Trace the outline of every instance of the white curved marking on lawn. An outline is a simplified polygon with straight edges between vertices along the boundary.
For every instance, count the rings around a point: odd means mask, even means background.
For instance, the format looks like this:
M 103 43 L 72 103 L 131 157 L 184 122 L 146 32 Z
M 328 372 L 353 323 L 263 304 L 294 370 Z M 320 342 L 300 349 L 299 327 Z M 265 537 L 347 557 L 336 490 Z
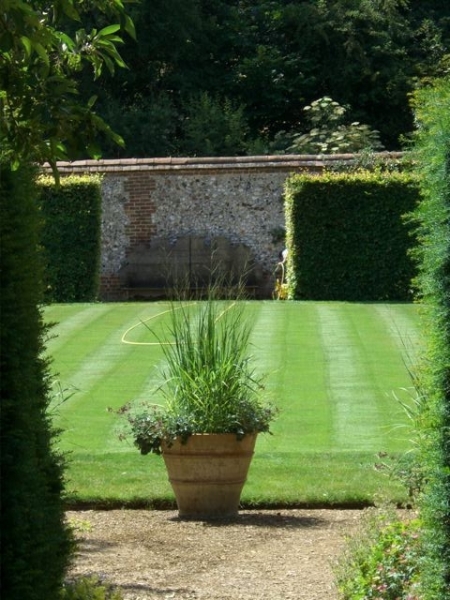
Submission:
M 152 320 L 160 317 L 167 313 L 171 312 L 172 308 L 167 310 L 163 311 L 145 319 L 141 320 L 130 327 L 124 332 L 121 339 L 121 343 L 126 344 L 132 345 L 155 346 L 159 346 L 165 344 L 169 345 L 169 342 L 163 343 L 158 341 L 156 342 L 137 342 L 131 341 L 126 339 L 129 333 L 133 330 L 139 327 Z
M 173 311 L 173 306 L 170 309 L 163 311 L 143 320 L 140 320 L 139 323 L 136 323 L 127 329 L 122 336 L 121 341 L 122 343 L 132 345 L 152 346 L 171 345 L 175 345 L 175 342 L 163 342 L 159 341 L 155 342 L 137 342 L 131 341 L 126 339 L 129 333 L 136 328 L 139 327 L 152 320 L 162 316 Z M 216 322 L 225 315 L 226 311 L 227 312 L 237 304 L 234 302 L 225 308 L 217 317 Z M 179 307 L 174 310 L 179 310 L 183 308 L 189 308 L 198 304 L 196 303 L 193 303 L 185 305 Z

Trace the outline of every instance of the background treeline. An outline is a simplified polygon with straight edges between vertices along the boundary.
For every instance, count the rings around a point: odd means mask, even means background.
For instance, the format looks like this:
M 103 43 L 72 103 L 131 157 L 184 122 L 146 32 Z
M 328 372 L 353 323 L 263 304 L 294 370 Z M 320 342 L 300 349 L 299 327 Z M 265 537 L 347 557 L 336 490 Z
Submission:
M 129 40 L 119 49 L 129 68 L 117 70 L 115 75 L 93 82 L 90 73 L 81 73 L 85 98 L 97 96 L 95 110 L 124 138 L 126 146 L 122 149 L 109 142 L 102 144 L 104 157 L 141 157 L 179 155 L 235 155 L 286 152 L 292 145 L 291 136 L 309 132 L 314 126 L 305 107 L 326 96 L 346 108 L 345 118 L 348 123 L 359 122 L 380 133 L 381 144 L 388 150 L 398 149 L 413 129 L 413 115 L 408 100 L 409 94 L 420 85 L 450 70 L 450 6 L 446 0 L 142 0 L 129 8 L 136 26 L 137 41 Z M 93 12 L 91 19 L 100 29 L 105 23 Z

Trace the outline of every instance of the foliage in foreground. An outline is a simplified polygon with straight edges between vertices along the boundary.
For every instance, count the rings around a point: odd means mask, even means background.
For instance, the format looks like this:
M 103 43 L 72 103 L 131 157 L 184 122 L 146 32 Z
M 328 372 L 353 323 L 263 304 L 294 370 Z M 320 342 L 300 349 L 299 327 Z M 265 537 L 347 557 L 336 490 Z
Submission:
M 54 448 L 56 435 L 48 414 L 49 394 L 48 362 L 44 357 L 44 328 L 41 311 L 43 278 L 36 196 L 34 164 L 48 160 L 55 170 L 56 160 L 88 151 L 92 156 L 99 155 L 94 140 L 99 129 L 120 140 L 93 111 L 95 96 L 85 103 L 80 100 L 74 74 L 80 72 L 85 61 L 93 68 L 96 77 L 100 76 L 104 63 L 110 70 L 123 63 L 117 51 L 119 23 L 89 32 L 82 28 L 82 17 L 94 10 L 119 20 L 129 32 L 134 32 L 131 20 L 126 14 L 121 0 L 97 0 L 87 3 L 80 0 L 57 0 L 53 2 L 8 0 L 0 2 L 0 80 L 2 84 L 0 95 L 0 142 L 1 260 L 1 404 L 2 600 L 54 600 L 59 592 L 72 548 L 70 532 L 65 524 L 63 506 L 63 460 Z M 67 34 L 69 22 L 80 27 L 71 37 Z
M 398 520 L 394 514 L 384 512 L 380 515 L 374 515 L 369 511 L 358 535 L 348 540 L 346 550 L 336 566 L 337 584 L 341 600 L 419 600 L 418 591 L 418 576 L 420 571 L 421 553 L 421 524 L 419 520 Z
M 123 597 L 119 589 L 102 582 L 95 577 L 80 577 L 78 579 L 64 583 L 59 599 L 60 600 L 122 600 Z
M 427 359 L 423 377 L 427 402 L 424 414 L 424 432 L 425 442 L 421 458 L 427 482 L 421 505 L 425 536 L 425 560 L 423 574 L 423 597 L 430 600 L 448 600 L 450 596 L 450 364 L 450 76 L 435 83 L 433 87 L 421 91 L 416 97 L 416 115 L 419 127 L 417 145 L 423 199 L 415 213 L 419 226 L 419 274 L 418 279 L 420 294 L 429 308 L 424 325 L 427 333 Z
M 112 74 L 116 66 L 125 66 L 117 50 L 117 45 L 123 42 L 119 34 L 122 26 L 130 35 L 134 35 L 134 27 L 120 0 L 96 0 L 90 4 L 77 0 L 56 0 L 50 3 L 44 3 L 37 0 L 9 0 L 0 4 L 0 46 L 2 50 L 2 59 L 0 63 L 0 79 L 2 83 L 1 103 L 2 117 L 0 124 L 1 151 L 14 167 L 22 160 L 32 160 L 38 163 L 50 162 L 57 177 L 55 161 L 89 154 L 93 159 L 100 156 L 97 140 L 99 130 L 116 143 L 124 143 L 95 112 L 94 107 L 97 97 L 81 100 L 79 93 L 79 83 L 75 76 L 82 72 L 85 64 L 91 64 L 96 79 L 101 75 L 104 64 Z M 120 23 L 88 31 L 81 24 L 84 18 L 90 19 L 95 10 Z M 68 33 L 68 22 L 80 23 L 80 29 L 71 37 Z
M 35 200 L 36 191 L 33 184 L 34 170 L 24 168 L 13 172 L 9 165 L 0 165 L 0 239 L 2 260 L 0 305 L 1 389 L 1 463 L 2 485 L 1 494 L 2 512 L 2 597 L 6 600 L 41 600 L 53 598 L 68 564 L 71 547 L 71 537 L 64 523 L 64 510 L 61 496 L 63 491 L 63 470 L 61 458 L 53 449 L 55 432 L 47 412 L 49 400 L 49 364 L 43 356 L 45 329 L 38 305 L 42 302 L 40 281 L 43 268 L 37 250 L 39 241 L 37 208 Z

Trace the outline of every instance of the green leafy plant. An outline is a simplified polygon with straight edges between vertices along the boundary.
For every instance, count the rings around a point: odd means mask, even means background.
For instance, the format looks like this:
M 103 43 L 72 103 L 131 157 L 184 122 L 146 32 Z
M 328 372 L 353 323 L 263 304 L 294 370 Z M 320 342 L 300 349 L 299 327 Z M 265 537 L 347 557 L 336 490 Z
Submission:
M 389 476 L 401 482 L 407 489 L 410 502 L 415 507 L 426 482 L 426 474 L 424 466 L 421 460 L 421 453 L 424 442 L 424 431 L 423 426 L 426 407 L 426 394 L 419 374 L 409 371 L 414 385 L 410 388 L 402 388 L 393 395 L 395 399 L 402 407 L 411 424 L 411 448 L 400 456 L 382 452 L 377 455 L 382 460 L 375 465 L 375 469 L 387 472 Z
M 427 340 L 426 356 L 427 362 L 422 371 L 427 402 L 422 429 L 424 440 L 421 458 L 428 482 L 421 497 L 422 516 L 426 534 L 424 570 L 422 578 L 423 598 L 429 600 L 448 600 L 450 596 L 450 506 L 448 500 L 450 496 L 450 449 L 449 440 L 450 418 L 450 185 L 450 77 L 436 81 L 432 87 L 424 88 L 416 93 L 414 100 L 418 129 L 416 141 L 416 153 L 422 198 L 415 211 L 418 227 L 418 237 L 420 242 L 415 255 L 420 264 L 417 281 L 420 297 L 424 299 L 428 309 L 424 317 L 424 328 Z
M 277 411 L 272 405 L 261 403 L 259 396 L 263 388 L 261 377 L 256 373 L 248 352 L 251 324 L 245 317 L 245 303 L 238 301 L 227 301 L 215 300 L 213 292 L 206 301 L 193 304 L 179 302 L 172 305 L 168 339 L 161 341 L 166 361 L 162 374 L 164 382 L 161 388 L 166 400 L 165 406 L 149 405 L 136 409 L 127 405 L 120 410 L 127 415 L 134 441 L 142 454 L 161 453 L 161 442 L 169 442 L 179 436 L 185 441 L 193 433 L 234 433 L 239 440 L 249 433 L 269 431 L 269 426 Z
M 394 172 L 408 172 L 412 171 L 413 161 L 410 154 L 405 152 L 399 154 L 381 151 L 376 151 L 370 148 L 365 148 L 353 154 L 352 160 L 335 160 L 326 167 L 329 172 L 338 172 L 357 173 L 370 171 L 372 172 L 388 174 Z
M 181 150 L 187 155 L 204 155 L 208 156 L 225 155 L 229 156 L 245 154 L 249 128 L 244 115 L 244 105 L 238 105 L 227 98 L 216 98 L 205 92 L 190 98 L 186 103 L 187 116 L 183 124 L 184 140 Z
M 369 149 L 373 151 L 381 150 L 383 146 L 379 138 L 379 132 L 370 128 L 368 125 L 357 122 L 346 123 L 345 118 L 348 108 L 341 105 L 327 95 L 314 101 L 304 108 L 311 129 L 307 132 L 300 134 L 288 134 L 279 131 L 274 143 L 274 150 L 281 149 L 291 153 L 308 154 L 321 154 L 354 153 Z
M 341 600 L 418 600 L 418 576 L 420 571 L 421 553 L 421 524 L 419 520 L 401 521 L 393 515 L 385 512 L 376 516 L 369 512 L 360 534 L 349 539 L 346 550 L 336 567 L 337 583 Z
M 120 590 L 108 584 L 104 583 L 95 577 L 83 577 L 64 583 L 64 584 L 59 597 L 62 600 L 122 600 L 123 596 L 120 591 Z

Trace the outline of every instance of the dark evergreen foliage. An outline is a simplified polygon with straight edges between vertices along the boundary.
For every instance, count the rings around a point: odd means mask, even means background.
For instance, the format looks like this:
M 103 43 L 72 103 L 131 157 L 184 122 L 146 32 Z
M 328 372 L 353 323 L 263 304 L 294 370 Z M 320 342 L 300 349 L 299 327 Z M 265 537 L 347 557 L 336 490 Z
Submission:
M 84 92 L 86 99 L 96 93 L 98 112 L 115 126 L 126 142 L 125 150 L 106 145 L 105 157 L 126 156 L 208 155 L 210 150 L 199 120 L 192 122 L 191 108 L 206 94 L 220 106 L 227 100 L 235 107 L 242 107 L 242 121 L 247 129 L 245 154 L 274 152 L 273 139 L 281 131 L 298 134 L 308 132 L 303 108 L 319 98 L 327 96 L 349 108 L 348 117 L 380 132 L 383 146 L 397 151 L 401 145 L 400 136 L 407 136 L 413 131 L 413 116 L 407 97 L 420 83 L 448 70 L 450 61 L 450 16 L 447 0 L 427 0 L 423 3 L 401 0 L 301 0 L 143 0 L 132 8 L 138 41 L 129 40 L 122 51 L 130 69 L 102 82 L 86 82 Z M 242 136 L 222 136 L 223 146 L 214 148 L 215 154 L 228 155 L 237 144 L 241 155 Z M 218 121 L 210 127 L 208 137 L 221 137 L 222 125 Z
M 324 300 L 371 301 L 410 300 L 412 296 L 412 280 L 416 272 L 408 252 L 414 242 L 410 234 L 412 228 L 404 222 L 403 215 L 413 210 L 419 198 L 418 182 L 410 176 L 401 173 L 393 174 L 360 173 L 355 175 L 345 174 L 326 174 L 321 177 L 307 175 L 294 176 L 287 183 L 286 221 L 289 252 L 288 284 L 290 296 L 297 299 Z
M 60 185 L 56 185 L 53 179 L 47 178 L 39 180 L 39 192 L 41 210 L 44 220 L 41 239 L 44 251 L 46 265 L 45 274 L 45 302 L 68 302 L 93 301 L 97 299 L 99 283 L 101 232 L 101 200 L 100 179 L 95 177 L 69 177 L 61 180 Z
M 71 537 L 65 524 L 62 499 L 63 485 L 63 468 L 62 459 L 53 447 L 54 434 L 48 413 L 49 395 L 48 363 L 43 356 L 45 329 L 39 307 L 42 300 L 41 286 L 42 266 L 38 250 L 39 242 L 38 216 L 33 172 L 27 167 L 12 172 L 9 163 L 0 165 L 0 207 L 1 279 L 0 310 L 1 368 L 0 375 L 1 397 L 1 555 L 2 600 L 53 600 L 57 597 L 62 577 L 68 564 L 71 547 Z
M 79 151 L 97 157 L 97 133 L 101 131 L 120 141 L 93 110 L 94 98 L 82 102 L 74 76 L 86 61 L 98 78 L 104 66 L 114 73 L 115 66 L 125 66 L 115 46 L 121 42 L 119 30 L 134 34 L 133 24 L 120 0 L 84 2 L 78 0 L 45 2 L 38 0 L 0 2 L 0 78 L 2 85 L 0 97 L 0 201 L 1 285 L 0 327 L 1 355 L 1 572 L 2 600 L 58 600 L 73 547 L 63 510 L 64 463 L 55 446 L 57 439 L 49 414 L 50 392 L 49 370 L 44 351 L 45 328 L 40 308 L 43 299 L 42 284 L 43 273 L 38 206 L 33 164 L 47 160 L 57 179 L 56 160 L 77 156 Z M 99 31 L 86 29 L 84 19 L 86 11 L 96 8 L 115 23 Z M 72 38 L 61 30 L 71 21 L 78 24 Z
M 428 342 L 428 351 L 424 374 L 425 409 L 424 432 L 426 442 L 422 458 L 428 483 L 422 501 L 426 538 L 423 578 L 423 600 L 448 600 L 450 596 L 450 354 L 450 78 L 445 78 L 416 95 L 416 113 L 419 126 L 417 148 L 421 177 L 423 200 L 415 213 L 419 224 L 419 235 L 421 243 L 418 254 L 420 270 L 418 280 L 422 298 L 429 309 L 424 326 Z

